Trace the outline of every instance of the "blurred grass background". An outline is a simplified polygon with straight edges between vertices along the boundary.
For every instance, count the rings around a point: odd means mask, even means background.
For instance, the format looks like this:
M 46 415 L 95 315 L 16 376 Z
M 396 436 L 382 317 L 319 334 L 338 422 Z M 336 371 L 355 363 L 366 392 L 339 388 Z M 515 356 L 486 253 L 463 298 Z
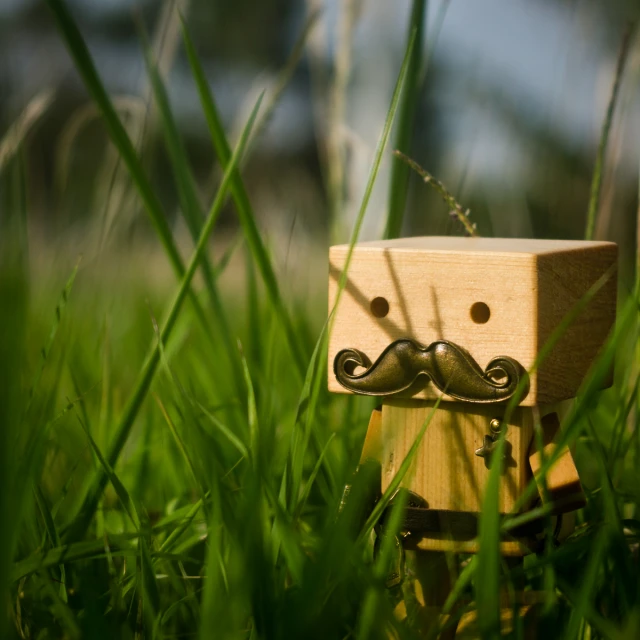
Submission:
M 459 220 L 390 150 L 397 147 L 439 178 L 466 208 L 480 235 L 609 239 L 620 243 L 620 325 L 565 426 L 568 439 L 577 443 L 577 461 L 590 499 L 572 539 L 514 567 L 503 567 L 489 547 L 476 558 L 453 558 L 454 586 L 448 607 L 458 619 L 484 587 L 479 618 L 485 637 L 495 637 L 498 588 L 528 588 L 546 593 L 539 629 L 551 637 L 632 638 L 640 636 L 638 361 L 637 353 L 638 69 L 637 10 L 633 3 L 463 1 L 289 0 L 220 2 L 6 1 L 0 8 L 0 565 L 5 595 L 0 635 L 11 638 L 233 638 L 417 637 L 424 623 L 416 613 L 399 623 L 392 614 L 396 594 L 384 590 L 384 566 L 373 560 L 366 533 L 355 536 L 362 478 L 347 509 L 338 514 L 341 491 L 356 465 L 371 404 L 363 398 L 332 397 L 324 390 L 327 252 L 330 243 L 403 235 L 464 233 Z M 613 357 L 617 358 L 615 387 L 602 395 L 592 390 Z M 486 516 L 483 532 L 497 542 L 497 522 Z

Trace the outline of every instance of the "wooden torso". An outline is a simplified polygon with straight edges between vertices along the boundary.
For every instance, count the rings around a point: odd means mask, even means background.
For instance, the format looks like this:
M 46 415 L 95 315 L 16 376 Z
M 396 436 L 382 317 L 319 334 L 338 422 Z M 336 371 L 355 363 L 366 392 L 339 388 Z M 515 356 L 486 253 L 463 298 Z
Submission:
M 382 468 L 382 491 L 386 490 L 420 432 L 424 423 L 433 413 L 412 465 L 402 484 L 428 502 L 428 509 L 476 514 L 482 510 L 484 491 L 489 475 L 489 459 L 476 455 L 476 450 L 481 449 L 490 430 L 490 421 L 494 418 L 504 419 L 505 406 L 500 407 L 465 403 L 442 403 L 434 410 L 434 401 L 394 400 L 385 402 L 382 407 L 380 430 L 380 460 Z M 500 513 L 510 513 L 532 476 L 529 460 L 530 446 L 533 438 L 534 408 L 519 407 L 512 414 L 506 432 L 507 453 L 500 492 Z M 424 533 L 419 541 L 413 540 L 417 547 L 425 550 L 477 552 L 476 536 L 451 530 L 444 518 L 442 531 Z M 508 555 L 520 555 L 530 552 L 528 546 L 516 541 L 501 542 L 501 553 Z

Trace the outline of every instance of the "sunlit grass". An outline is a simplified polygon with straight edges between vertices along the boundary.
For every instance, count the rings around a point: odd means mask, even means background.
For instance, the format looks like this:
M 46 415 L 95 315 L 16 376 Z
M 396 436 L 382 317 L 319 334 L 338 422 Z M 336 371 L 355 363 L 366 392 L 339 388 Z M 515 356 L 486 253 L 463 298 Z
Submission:
M 411 617 L 400 623 L 393 614 L 393 596 L 384 586 L 394 535 L 385 537 L 378 557 L 372 557 L 371 530 L 409 469 L 419 438 L 373 513 L 360 512 L 369 488 L 366 473 L 353 478 L 371 405 L 367 399 L 333 396 L 326 391 L 326 339 L 332 323 L 327 318 L 325 276 L 311 282 L 318 303 L 310 310 L 286 295 L 243 179 L 241 161 L 274 105 L 261 112 L 258 101 L 233 151 L 186 25 L 183 43 L 222 176 L 210 203 L 202 203 L 161 77 L 149 50 L 145 51 L 149 78 L 190 244 L 178 243 L 160 200 L 96 70 L 75 22 L 62 0 L 48 0 L 63 37 L 153 226 L 157 251 L 175 277 L 154 290 L 143 260 L 126 260 L 142 277 L 110 282 L 86 265 L 91 255 L 65 273 L 48 273 L 48 288 L 38 287 L 27 240 L 28 197 L 18 139 L 0 167 L 7 212 L 0 240 L 0 550 L 0 575 L 8 586 L 0 636 L 22 638 L 323 638 L 420 637 L 420 622 Z M 565 421 L 564 440 L 575 444 L 589 499 L 571 538 L 509 567 L 500 559 L 498 540 L 519 520 L 498 515 L 499 467 L 492 470 L 480 522 L 481 553 L 450 559 L 457 577 L 445 606 L 450 626 L 466 612 L 478 609 L 478 622 L 486 637 L 497 636 L 500 594 L 518 589 L 545 594 L 538 631 L 549 637 L 636 638 L 640 627 L 638 486 L 640 451 L 637 363 L 633 361 L 638 325 L 638 302 L 627 295 L 619 311 L 619 323 Z M 403 62 L 351 238 L 355 244 L 381 163 L 392 159 L 388 143 L 397 111 L 400 143 L 407 143 L 422 70 L 421 23 L 426 3 L 416 0 Z M 220 211 L 227 200 L 232 201 L 247 258 L 246 283 L 223 284 L 236 241 L 217 263 L 210 252 Z M 387 235 L 400 233 L 408 173 L 394 172 Z M 599 390 L 613 361 L 618 363 L 616 387 L 602 395 Z M 396 497 L 389 521 L 390 535 L 401 526 L 403 502 Z M 354 481 L 349 501 L 339 509 L 343 485 Z M 289 64 L 297 62 L 311 18 Z M 523 637 L 523 628 L 515 624 L 513 637 Z

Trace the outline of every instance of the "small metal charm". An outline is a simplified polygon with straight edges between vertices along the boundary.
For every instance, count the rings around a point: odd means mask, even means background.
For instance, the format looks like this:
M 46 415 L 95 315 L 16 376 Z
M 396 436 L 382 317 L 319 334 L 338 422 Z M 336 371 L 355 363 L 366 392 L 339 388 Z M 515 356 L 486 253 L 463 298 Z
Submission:
M 500 418 L 494 418 L 490 421 L 489 428 L 493 435 L 496 436 L 500 434 L 503 428 L 503 424 Z
M 475 450 L 475 455 L 486 459 L 490 457 L 493 453 L 496 445 L 496 441 L 494 440 L 493 436 L 489 435 L 485 435 L 483 439 L 483 446 Z
M 490 421 L 489 428 L 490 434 L 484 436 L 483 441 L 483 446 L 475 450 L 475 455 L 484 458 L 486 466 L 488 466 L 491 460 L 491 458 L 496 448 L 499 437 L 503 429 L 507 429 L 500 418 L 495 417 Z M 509 443 L 504 443 L 508 446 L 505 446 L 503 459 L 506 463 L 510 458 L 510 450 Z

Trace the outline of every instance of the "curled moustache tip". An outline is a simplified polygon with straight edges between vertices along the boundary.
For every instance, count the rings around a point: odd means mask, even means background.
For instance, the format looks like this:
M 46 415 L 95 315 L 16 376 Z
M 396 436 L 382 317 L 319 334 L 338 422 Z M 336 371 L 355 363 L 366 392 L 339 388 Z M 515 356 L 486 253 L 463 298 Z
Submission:
M 498 363 L 486 369 L 485 376 L 488 380 L 495 388 L 500 389 L 509 388 L 513 383 L 513 371 L 512 371 Z
M 520 364 L 512 358 L 505 356 L 500 356 L 491 360 L 486 369 L 486 375 L 490 378 L 497 388 L 515 388 L 523 377 L 526 376 L 526 372 Z
M 353 376 L 357 367 L 361 367 L 368 368 L 371 363 L 364 353 L 356 349 L 344 349 L 337 354 L 334 361 L 334 372 L 340 380 L 340 375 Z

